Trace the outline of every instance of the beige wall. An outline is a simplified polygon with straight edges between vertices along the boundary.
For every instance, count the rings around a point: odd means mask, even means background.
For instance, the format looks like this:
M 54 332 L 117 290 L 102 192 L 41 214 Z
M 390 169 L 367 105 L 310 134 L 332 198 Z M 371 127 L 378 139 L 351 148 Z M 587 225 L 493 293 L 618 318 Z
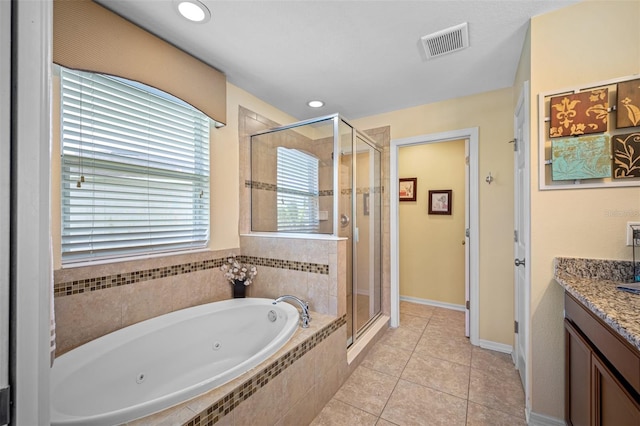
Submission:
M 417 177 L 417 193 L 416 202 L 399 202 L 399 245 L 400 295 L 459 305 L 465 305 L 465 247 L 461 244 L 465 239 L 465 140 L 459 140 L 403 147 L 398 150 L 398 173 L 400 177 Z M 452 189 L 452 215 L 428 215 L 428 190 Z
M 629 75 L 640 73 L 640 1 L 586 1 L 561 10 L 533 18 L 531 25 L 531 196 L 531 329 L 532 411 L 558 418 L 563 418 L 563 304 L 561 287 L 553 280 L 552 261 L 557 256 L 615 259 L 630 259 L 632 254 L 624 239 L 626 222 L 640 220 L 640 188 L 619 188 L 543 191 L 538 191 L 538 133 L 537 94 Z
M 211 177 L 211 192 L 212 196 L 211 205 L 211 239 L 210 248 L 214 250 L 231 247 L 239 247 L 239 227 L 231 224 L 238 224 L 240 220 L 240 194 L 244 192 L 244 182 L 239 181 L 246 176 L 242 172 L 239 176 L 239 170 L 243 167 L 239 153 L 240 146 L 239 137 L 239 107 L 241 106 L 265 116 L 278 123 L 291 123 L 299 120 L 277 109 L 234 85 L 227 83 L 227 127 L 212 131 L 210 151 L 212 156 Z M 240 227 L 241 232 L 249 231 L 247 218 L 246 228 Z M 248 158 L 248 152 L 243 160 Z M 245 214 L 248 218 L 248 208 Z
M 480 314 L 479 335 L 480 339 L 509 345 L 513 344 L 513 153 L 512 145 L 506 143 L 513 138 L 513 88 L 508 88 L 475 95 L 391 112 L 352 121 L 357 128 L 367 128 L 390 125 L 392 140 L 414 136 L 475 127 L 479 127 L 479 247 L 479 264 Z M 496 180 L 488 186 L 484 180 L 490 170 Z

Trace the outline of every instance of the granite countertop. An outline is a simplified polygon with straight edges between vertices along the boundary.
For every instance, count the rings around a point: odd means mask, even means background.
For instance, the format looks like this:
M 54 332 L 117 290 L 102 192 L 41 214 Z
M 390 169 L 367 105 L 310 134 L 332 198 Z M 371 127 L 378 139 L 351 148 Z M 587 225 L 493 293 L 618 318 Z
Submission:
M 634 347 L 640 350 L 640 295 L 633 294 L 616 289 L 617 285 L 632 282 L 633 270 L 633 265 L 631 261 L 598 260 L 573 258 L 555 258 L 554 278 L 562 287 L 630 343 Z

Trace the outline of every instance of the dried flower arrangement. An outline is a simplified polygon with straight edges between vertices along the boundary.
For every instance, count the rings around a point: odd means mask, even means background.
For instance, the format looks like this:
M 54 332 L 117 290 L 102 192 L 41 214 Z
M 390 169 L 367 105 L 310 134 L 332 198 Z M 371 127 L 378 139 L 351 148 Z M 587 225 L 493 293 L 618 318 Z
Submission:
M 238 281 L 243 281 L 245 286 L 250 285 L 257 274 L 257 266 L 244 263 L 238 261 L 235 255 L 226 259 L 224 264 L 219 269 L 224 272 L 224 277 L 233 284 Z

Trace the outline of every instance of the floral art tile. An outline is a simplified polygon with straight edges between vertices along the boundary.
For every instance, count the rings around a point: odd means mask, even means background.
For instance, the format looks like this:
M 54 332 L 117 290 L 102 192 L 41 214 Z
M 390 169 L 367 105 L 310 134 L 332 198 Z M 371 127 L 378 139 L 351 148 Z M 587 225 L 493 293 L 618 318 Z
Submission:
M 622 128 L 640 126 L 640 79 L 623 82 L 618 84 L 618 98 L 616 110 L 617 110 L 617 127 Z
M 596 133 L 607 131 L 608 115 L 608 88 L 552 97 L 550 101 L 550 117 L 551 121 L 550 132 L 550 137 L 553 138 Z
M 586 136 L 558 139 L 552 140 L 552 178 L 554 181 L 563 180 L 570 180 L 604 178 L 611 176 L 610 139 L 608 135 L 597 135 L 593 136 Z
M 614 177 L 615 179 L 624 178 L 629 178 L 640 177 L 640 132 L 618 135 L 613 136 Z

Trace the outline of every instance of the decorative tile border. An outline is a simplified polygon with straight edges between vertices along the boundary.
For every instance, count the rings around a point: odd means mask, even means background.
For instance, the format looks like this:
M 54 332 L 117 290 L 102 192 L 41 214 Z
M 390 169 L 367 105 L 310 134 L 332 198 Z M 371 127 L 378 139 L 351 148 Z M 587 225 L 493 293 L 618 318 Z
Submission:
M 242 402 L 250 397 L 271 380 L 276 377 L 296 361 L 341 327 L 346 324 L 346 316 L 345 314 L 302 342 L 274 361 L 245 382 L 232 390 L 209 407 L 184 424 L 183 426 L 209 426 L 214 424 L 232 411 Z
M 306 272 L 316 273 L 325 275 L 329 275 L 329 265 L 313 263 L 276 259 L 256 257 L 252 256 L 241 256 L 244 262 L 258 266 L 265 266 L 280 269 L 285 269 Z
M 278 189 L 277 185 L 269 183 L 256 181 L 246 180 L 245 183 L 245 187 L 255 189 L 270 191 L 278 192 L 278 191 L 286 193 L 306 195 L 329 196 L 333 196 L 333 189 L 325 190 L 319 190 L 317 194 L 310 194 L 309 192 L 293 190 L 285 188 Z
M 356 194 L 373 193 L 384 193 L 384 187 L 360 187 L 356 188 Z M 351 195 L 353 191 L 351 188 L 341 189 L 341 194 L 344 195 Z
M 66 296 L 133 284 L 140 282 L 217 268 L 223 265 L 225 258 L 218 258 L 201 261 L 137 271 L 63 282 L 54 284 L 54 297 Z M 255 265 L 329 275 L 329 265 L 259 257 L 237 255 L 239 261 Z

